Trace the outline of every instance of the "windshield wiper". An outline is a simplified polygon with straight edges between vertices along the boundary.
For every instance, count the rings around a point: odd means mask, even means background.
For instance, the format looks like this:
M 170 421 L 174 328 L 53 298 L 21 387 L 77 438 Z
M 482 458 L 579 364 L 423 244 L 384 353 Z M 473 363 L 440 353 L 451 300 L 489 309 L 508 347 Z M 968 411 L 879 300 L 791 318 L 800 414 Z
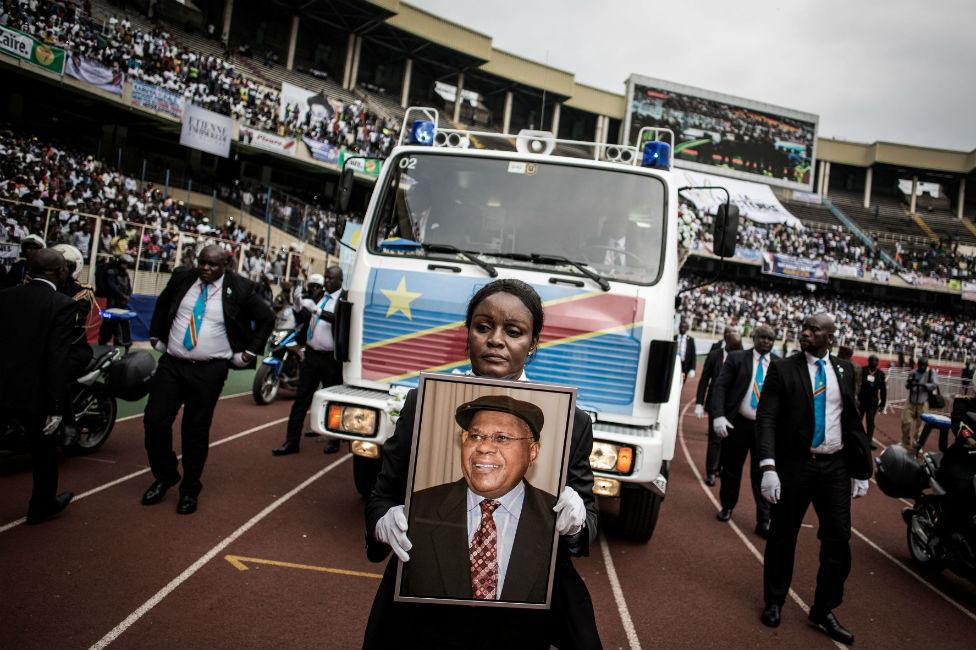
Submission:
M 532 253 L 531 256 L 531 262 L 538 264 L 560 265 L 559 264 L 569 265 L 577 269 L 581 273 L 598 284 L 602 290 L 609 291 L 611 287 L 608 281 L 603 277 L 590 269 L 582 263 L 574 261 L 562 256 Z
M 423 243 L 422 246 L 425 252 L 444 253 L 452 253 L 463 257 L 481 268 L 492 278 L 498 277 L 498 273 L 494 266 L 485 262 L 469 251 L 462 250 L 450 244 L 432 243 Z

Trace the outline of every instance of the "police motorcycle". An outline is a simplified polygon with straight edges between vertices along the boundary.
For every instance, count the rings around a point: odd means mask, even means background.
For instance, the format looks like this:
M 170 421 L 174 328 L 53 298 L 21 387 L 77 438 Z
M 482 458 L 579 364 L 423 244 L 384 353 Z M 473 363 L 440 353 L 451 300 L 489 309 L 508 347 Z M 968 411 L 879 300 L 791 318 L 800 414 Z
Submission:
M 883 493 L 891 497 L 914 500 L 914 506 L 903 510 L 902 516 L 907 526 L 907 545 L 912 560 L 924 569 L 938 573 L 946 569 L 976 584 L 976 460 L 976 404 L 976 400 L 956 399 L 952 418 L 939 414 L 924 414 L 925 429 L 915 449 L 908 449 L 900 445 L 891 445 L 875 461 L 877 467 L 876 480 Z M 926 437 L 934 428 L 940 431 L 939 452 L 923 451 Z M 947 444 L 949 431 L 955 433 L 955 442 Z
M 94 346 L 92 359 L 69 389 L 70 405 L 74 420 L 73 424 L 63 420 L 54 435 L 58 435 L 59 445 L 65 454 L 74 456 L 92 454 L 104 445 L 112 431 L 117 417 L 117 399 L 136 402 L 148 393 L 156 362 L 148 351 L 130 351 L 125 344 L 114 346 Z M 21 424 L 12 419 L 0 431 L 0 460 L 29 455 L 29 442 Z M 135 312 L 121 309 L 101 310 L 101 318 L 119 322 L 129 322 L 137 316 Z

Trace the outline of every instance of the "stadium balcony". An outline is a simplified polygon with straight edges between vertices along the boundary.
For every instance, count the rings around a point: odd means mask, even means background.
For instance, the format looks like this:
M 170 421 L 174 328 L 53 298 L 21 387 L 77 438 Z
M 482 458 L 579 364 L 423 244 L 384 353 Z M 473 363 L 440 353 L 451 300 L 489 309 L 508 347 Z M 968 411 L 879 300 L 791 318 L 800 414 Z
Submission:
M 917 238 L 924 238 L 928 236 L 911 217 L 900 200 L 894 197 L 877 194 L 872 195 L 872 208 L 863 207 L 863 193 L 835 189 L 831 188 L 828 195 L 831 202 L 858 226 L 864 232 L 871 234 L 887 232 Z
M 806 225 L 813 224 L 820 224 L 833 226 L 842 225 L 832 212 L 824 206 L 796 201 L 787 201 L 780 199 L 783 206 L 793 215 L 799 219 Z

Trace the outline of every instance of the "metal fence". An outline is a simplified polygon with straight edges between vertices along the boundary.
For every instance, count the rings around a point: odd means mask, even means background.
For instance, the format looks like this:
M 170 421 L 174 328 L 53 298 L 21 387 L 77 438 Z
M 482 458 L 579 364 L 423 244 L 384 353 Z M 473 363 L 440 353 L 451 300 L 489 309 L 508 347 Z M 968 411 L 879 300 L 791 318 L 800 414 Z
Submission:
M 936 382 L 942 395 L 945 399 L 946 404 L 944 408 L 932 411 L 948 414 L 951 410 L 952 402 L 956 397 L 969 396 L 973 394 L 972 383 L 957 376 L 950 376 L 936 373 Z M 888 368 L 886 382 L 888 404 L 901 409 L 908 397 L 907 379 L 912 371 L 907 368 Z

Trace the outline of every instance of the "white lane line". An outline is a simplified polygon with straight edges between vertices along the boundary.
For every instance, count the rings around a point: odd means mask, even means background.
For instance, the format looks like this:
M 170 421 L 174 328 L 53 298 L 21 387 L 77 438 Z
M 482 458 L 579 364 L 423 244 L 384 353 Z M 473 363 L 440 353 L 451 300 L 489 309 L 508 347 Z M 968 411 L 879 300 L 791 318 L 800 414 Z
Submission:
M 695 402 L 689 401 L 682 409 L 679 417 L 678 436 L 685 458 L 698 483 L 717 511 L 721 510 L 721 506 L 718 500 L 705 484 L 697 467 L 692 458 L 683 435 L 683 423 L 687 410 Z M 760 564 L 764 563 L 763 555 L 734 521 L 730 520 L 727 523 Z M 793 601 L 808 615 L 809 607 L 791 587 L 789 594 Z M 848 646 L 833 640 L 834 645 L 842 650 L 846 650 Z
M 138 413 L 136 414 L 116 419 L 116 423 L 126 421 L 143 417 L 144 413 Z M 230 399 L 246 395 L 250 395 L 251 393 L 249 390 L 248 392 L 244 392 L 222 396 L 218 399 L 221 400 Z
M 600 538 L 600 546 L 611 588 L 617 607 L 631 650 L 641 650 L 640 642 L 630 615 L 613 561 L 610 554 L 610 550 L 605 538 L 601 533 Z
M 228 546 L 283 504 L 314 482 L 350 458 L 353 454 L 347 454 L 314 474 L 294 488 L 270 504 L 228 536 L 222 540 L 133 612 L 97 642 L 91 646 L 89 650 L 101 650 L 109 645 L 142 617 Z
M 77 501 L 149 472 L 150 468 L 147 467 L 86 491 L 77 495 L 73 498 L 73 502 Z M 209 449 L 237 439 L 274 425 L 280 424 L 288 420 L 288 417 L 283 417 L 215 441 L 209 444 Z M 26 517 L 23 517 L 0 526 L 0 534 L 26 522 Z M 182 453 L 177 457 L 182 459 Z

